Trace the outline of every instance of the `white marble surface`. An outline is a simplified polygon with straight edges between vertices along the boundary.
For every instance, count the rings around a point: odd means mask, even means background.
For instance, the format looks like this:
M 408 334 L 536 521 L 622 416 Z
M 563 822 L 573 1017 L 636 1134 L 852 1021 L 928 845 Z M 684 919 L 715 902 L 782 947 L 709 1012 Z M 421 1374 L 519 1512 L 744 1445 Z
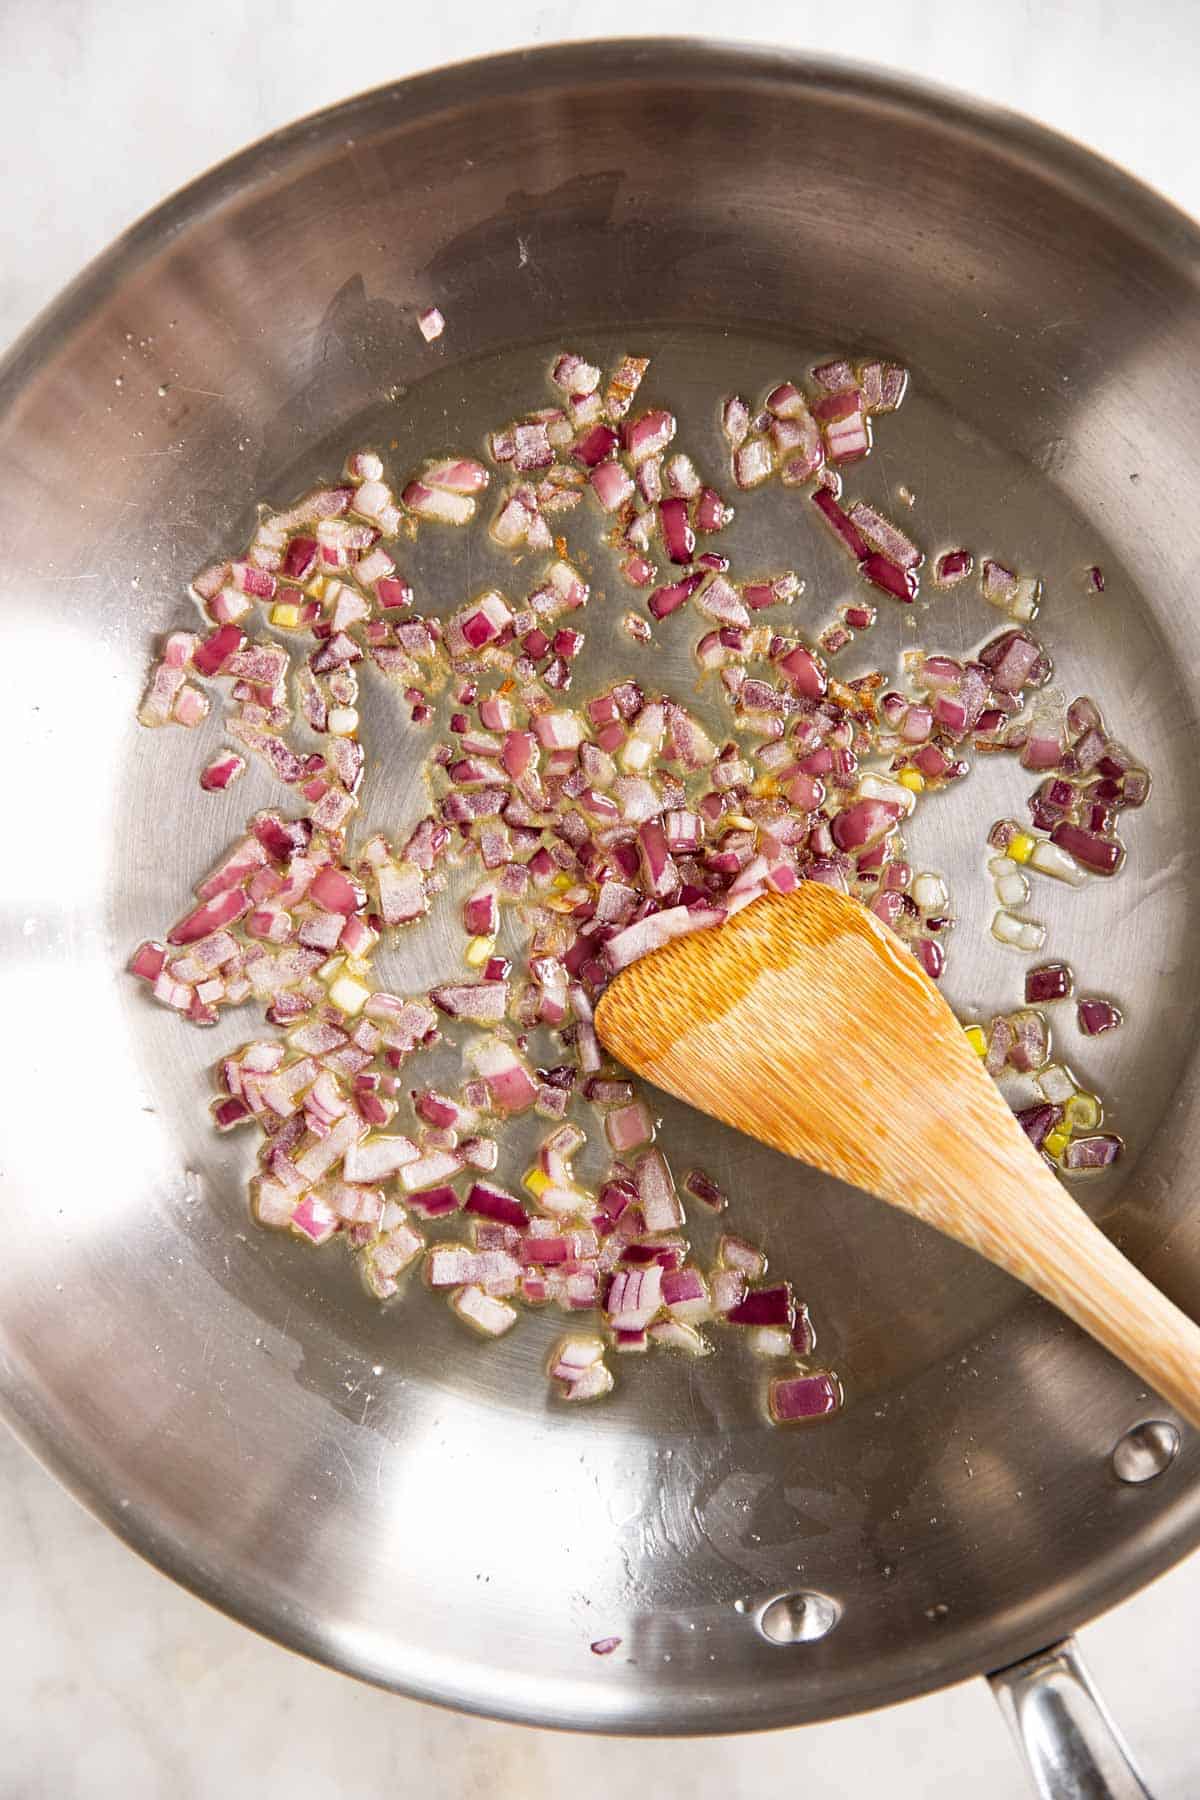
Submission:
M 6 254 L 0 261 L 0 348 L 93 253 L 165 193 L 266 130 L 364 87 L 459 56 L 572 36 L 691 31 L 781 43 L 891 65 L 1023 109 L 1097 147 L 1200 214 L 1200 160 L 1194 153 L 1194 86 L 1200 18 L 1186 0 L 1094 0 L 867 0 L 839 8 L 744 0 L 735 9 L 703 0 L 610 0 L 603 5 L 329 7 L 326 0 L 175 0 L 51 0 L 47 6 L 4 6 L 0 86 L 0 165 L 5 171 Z M 266 1644 L 167 1583 L 84 1514 L 14 1442 L 0 1434 L 0 1795 L 6 1800 L 319 1800 L 390 1793 L 533 1800 L 569 1789 L 577 1800 L 650 1789 L 700 1800 L 746 1800 L 792 1786 L 820 1800 L 852 1800 L 880 1789 L 896 1800 L 1000 1800 L 1025 1790 L 988 1694 L 976 1683 L 862 1719 L 794 1732 L 682 1745 L 580 1739 L 469 1720 L 368 1690 Z M 1159 1800 L 1193 1800 L 1200 1791 L 1200 1748 L 1195 1731 L 1200 1556 L 1080 1634 L 1090 1664 L 1138 1750 Z

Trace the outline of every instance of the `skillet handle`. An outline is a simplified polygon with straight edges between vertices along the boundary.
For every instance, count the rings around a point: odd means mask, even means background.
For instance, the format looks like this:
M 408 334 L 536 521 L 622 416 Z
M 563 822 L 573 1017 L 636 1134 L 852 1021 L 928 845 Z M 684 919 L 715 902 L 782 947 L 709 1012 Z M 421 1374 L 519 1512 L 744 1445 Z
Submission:
M 1038 1800 L 1153 1800 L 1128 1749 L 1084 1667 L 1072 1637 L 988 1676 L 989 1683 L 1022 1753 Z

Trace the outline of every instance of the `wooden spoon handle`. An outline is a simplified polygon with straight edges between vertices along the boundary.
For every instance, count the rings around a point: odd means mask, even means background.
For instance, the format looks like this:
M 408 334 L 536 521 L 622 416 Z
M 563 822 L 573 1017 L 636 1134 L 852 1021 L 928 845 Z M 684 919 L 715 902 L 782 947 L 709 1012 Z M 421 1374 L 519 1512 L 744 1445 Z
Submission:
M 1194 1425 L 1200 1427 L 1200 1328 L 1142 1274 L 1092 1221 L 1028 1145 L 1029 1155 L 1015 1160 L 1020 1193 L 1010 1202 L 1004 1181 L 988 1190 L 989 1229 L 984 1240 L 973 1245 L 1051 1302 L 1141 1376 Z

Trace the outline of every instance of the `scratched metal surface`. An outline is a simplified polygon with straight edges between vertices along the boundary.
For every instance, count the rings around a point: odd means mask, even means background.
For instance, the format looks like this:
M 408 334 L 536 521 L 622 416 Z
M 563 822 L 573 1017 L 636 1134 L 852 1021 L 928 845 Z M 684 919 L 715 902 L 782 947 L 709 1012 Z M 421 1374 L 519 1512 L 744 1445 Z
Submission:
M 261 1630 L 368 1679 L 511 1718 L 632 1731 L 749 1729 L 866 1707 L 1016 1658 L 1146 1578 L 1198 1537 L 1195 1447 L 1146 1491 L 1116 1484 L 1107 1450 L 1148 1405 L 1135 1380 L 997 1273 L 908 1221 L 667 1103 L 661 1141 L 678 1165 L 701 1161 L 735 1193 L 737 1219 L 800 1284 L 852 1404 L 819 1432 L 775 1433 L 763 1422 L 760 1373 L 732 1345 L 699 1365 L 662 1356 L 624 1367 L 612 1402 L 578 1417 L 552 1405 L 542 1369 L 554 1322 L 532 1316 L 497 1347 L 476 1344 L 416 1282 L 394 1307 L 376 1308 L 337 1249 L 319 1256 L 249 1226 L 242 1189 L 250 1150 L 207 1131 L 211 1061 L 248 1034 L 245 1020 L 190 1034 L 119 973 L 130 945 L 178 915 L 182 895 L 254 806 L 279 798 L 258 769 L 225 798 L 193 786 L 217 732 L 140 734 L 132 722 L 152 636 L 187 617 L 184 583 L 202 561 L 244 540 L 256 498 L 284 501 L 362 441 L 385 447 L 395 473 L 431 445 L 464 446 L 539 394 L 550 350 L 652 353 L 649 395 L 677 408 L 683 440 L 706 472 L 722 468 L 714 400 L 804 367 L 810 355 L 866 346 L 910 362 L 915 390 L 854 486 L 892 512 L 905 483 L 922 542 L 966 542 L 1041 571 L 1049 595 L 1041 624 L 1065 689 L 1094 692 L 1157 781 L 1118 884 L 1038 897 L 1052 952 L 1128 1004 L 1127 1027 L 1098 1045 L 1063 1034 L 1066 1059 L 1110 1095 L 1131 1154 L 1087 1201 L 1177 1300 L 1200 1306 L 1200 1241 L 1185 1166 L 1194 1149 L 1195 645 L 1188 618 L 1195 559 L 1172 522 L 1200 475 L 1199 431 L 1178 374 L 1198 351 L 1195 230 L 1116 172 L 1026 124 L 860 74 L 747 51 L 609 46 L 500 59 L 386 89 L 267 141 L 167 204 L 77 284 L 0 370 L 5 714 L 17 755 L 0 937 L 0 996 L 13 1034 L 3 1131 L 0 1386 L 16 1429 L 98 1513 L 161 1566 Z M 964 1014 L 1017 1003 L 1023 963 L 988 941 L 982 829 L 1020 804 L 1026 785 L 1007 759 L 923 808 L 910 837 L 915 862 L 949 875 L 959 917 L 946 988 Z M 796 620 L 823 624 L 849 589 L 836 546 L 775 488 L 743 502 L 728 538 L 737 569 L 797 567 L 808 583 Z M 367 682 L 365 828 L 416 816 L 423 737 Z M 889 609 L 844 666 L 883 666 L 905 646 L 965 650 L 995 625 L 974 593 Z M 443 611 L 487 580 L 520 594 L 522 576 L 485 541 L 428 532 L 409 561 L 424 601 Z M 640 657 L 614 623 L 629 601 L 597 549 L 580 691 Z M 756 1629 L 762 1603 L 796 1586 L 822 1589 L 844 1609 L 826 1640 L 781 1650 Z M 394 983 L 422 987 L 457 966 L 456 933 L 435 921 L 380 966 Z M 645 667 L 667 689 L 691 692 L 693 629 L 671 620 Z M 433 351 L 415 333 L 414 313 L 436 298 L 450 325 Z M 1081 570 L 1104 566 L 1105 595 L 1088 596 Z M 87 1077 L 61 1098 L 62 1057 Z M 587 1645 L 610 1633 L 624 1644 L 603 1661 Z

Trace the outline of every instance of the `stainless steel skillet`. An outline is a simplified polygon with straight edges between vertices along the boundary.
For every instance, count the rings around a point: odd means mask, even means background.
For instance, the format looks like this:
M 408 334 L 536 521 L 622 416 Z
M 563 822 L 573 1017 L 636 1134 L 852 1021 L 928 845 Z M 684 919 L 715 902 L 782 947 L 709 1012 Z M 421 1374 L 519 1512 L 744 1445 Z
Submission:
M 188 1036 L 119 974 L 129 945 L 160 927 L 260 794 L 250 781 L 214 805 L 191 784 L 207 739 L 153 746 L 131 724 L 151 637 L 179 621 L 193 569 L 245 534 L 255 498 L 286 499 L 358 441 L 413 448 L 470 438 L 531 389 L 549 348 L 648 349 L 701 457 L 719 456 L 712 399 L 843 347 L 898 354 L 915 370 L 914 395 L 863 481 L 877 499 L 906 483 L 927 537 L 1022 556 L 1047 578 L 1044 630 L 1066 684 L 1095 692 L 1157 777 L 1119 888 L 1046 913 L 1056 945 L 1129 1012 L 1114 1041 L 1070 1052 L 1114 1096 L 1131 1155 L 1088 1201 L 1173 1299 L 1200 1311 L 1200 1232 L 1190 1174 L 1200 1135 L 1194 1074 L 1197 653 L 1190 516 L 1200 463 L 1189 376 L 1200 350 L 1200 234 L 1127 176 L 1026 122 L 859 71 L 733 48 L 647 42 L 563 48 L 468 65 L 381 90 L 266 140 L 167 203 L 91 267 L 0 369 L 3 674 L 10 749 L 0 986 L 8 1043 L 3 1134 L 0 1385 L 14 1427 L 96 1512 L 169 1572 L 259 1629 L 368 1680 L 501 1716 L 596 1729 L 693 1733 L 791 1723 L 866 1708 L 1023 1658 L 1162 1569 L 1200 1537 L 1197 1451 L 1191 1440 L 1156 1480 L 1122 1483 L 1113 1446 L 1159 1409 L 1129 1375 L 995 1273 L 905 1221 L 684 1114 L 667 1115 L 663 1139 L 735 1186 L 743 1216 L 798 1274 L 855 1402 L 827 1430 L 788 1436 L 761 1424 L 751 1370 L 735 1356 L 629 1370 L 608 1407 L 566 1418 L 547 1401 L 541 1363 L 553 1326 L 533 1321 L 495 1350 L 475 1345 L 422 1293 L 380 1313 L 341 1263 L 258 1233 L 245 1220 L 240 1151 L 208 1135 L 206 1068 L 244 1025 Z M 950 997 L 982 1008 L 1014 1001 L 1019 965 L 985 949 L 978 832 L 1002 792 L 970 783 L 920 848 L 963 897 Z M 803 564 L 817 618 L 837 597 L 837 555 L 800 520 L 786 530 L 747 506 L 735 527 L 741 553 Z M 394 743 L 367 799 L 393 821 L 413 806 L 417 742 L 376 694 L 366 724 Z M 948 602 L 913 628 L 951 651 L 988 629 L 979 609 Z M 459 597 L 451 561 L 425 546 L 411 572 L 442 605 Z M 415 332 L 415 312 L 436 300 L 450 323 L 434 351 Z M 449 948 L 433 933 L 406 978 L 424 986 Z M 683 640 L 660 657 L 664 684 L 688 678 Z M 1080 573 L 1104 566 L 1105 595 L 1089 597 Z

